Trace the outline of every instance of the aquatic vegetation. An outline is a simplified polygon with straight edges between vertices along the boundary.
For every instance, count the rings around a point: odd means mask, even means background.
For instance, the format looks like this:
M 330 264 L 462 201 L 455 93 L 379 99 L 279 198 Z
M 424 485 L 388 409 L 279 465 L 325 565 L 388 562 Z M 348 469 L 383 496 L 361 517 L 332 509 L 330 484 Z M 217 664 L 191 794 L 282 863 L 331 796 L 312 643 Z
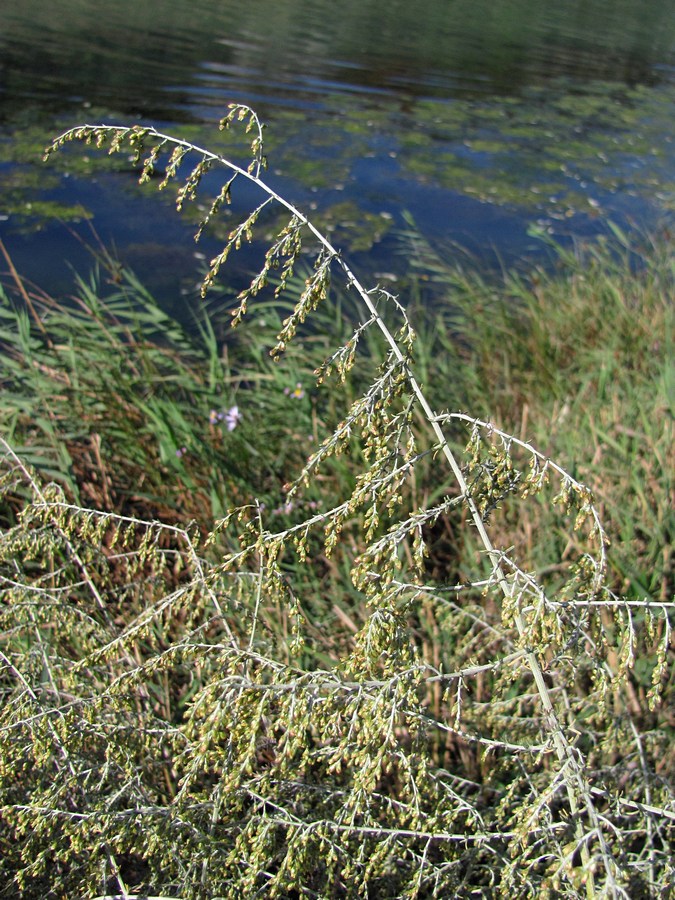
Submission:
M 420 132 L 408 131 L 402 135 L 399 157 L 401 166 L 421 179 L 475 197 L 486 203 L 527 209 L 551 221 L 563 221 L 577 215 L 596 217 L 618 192 L 627 198 L 650 197 L 664 210 L 672 210 L 674 194 L 672 174 L 672 143 L 666 134 L 659 135 L 659 112 L 672 104 L 674 87 L 667 84 L 658 88 L 632 87 L 599 82 L 579 88 L 562 79 L 543 90 L 532 88 L 521 96 L 501 98 L 499 104 L 481 101 L 462 102 L 459 122 L 430 100 L 420 104 L 416 112 L 421 124 Z M 419 145 L 431 122 L 439 149 L 436 154 L 420 154 Z
M 255 240 L 273 203 L 283 210 L 287 221 L 270 237 L 251 283 L 230 299 L 230 320 L 240 330 L 267 321 L 249 348 L 263 369 L 237 371 L 237 387 L 216 401 L 215 392 L 234 385 L 209 320 L 202 322 L 203 351 L 145 300 L 134 323 L 118 295 L 107 312 L 90 291 L 87 309 L 71 311 L 85 338 L 102 323 L 118 368 L 105 370 L 112 396 L 120 378 L 121 417 L 139 409 L 148 478 L 154 461 L 183 466 L 204 428 L 223 442 L 223 455 L 207 457 L 221 475 L 238 469 L 241 492 L 256 459 L 270 500 L 277 489 L 277 506 L 227 493 L 228 510 L 201 530 L 182 516 L 90 505 L 73 495 L 79 484 L 44 483 L 42 447 L 10 440 L 30 433 L 28 390 L 20 428 L 16 409 L 5 416 L 15 429 L 2 444 L 1 637 L 0 873 L 23 896 L 59 895 L 213 897 L 647 896 L 665 890 L 674 875 L 670 853 L 675 813 L 663 692 L 672 693 L 671 634 L 674 605 L 668 597 L 617 593 L 610 580 L 608 537 L 591 489 L 552 457 L 481 410 L 448 412 L 454 357 L 442 384 L 434 383 L 433 342 L 425 357 L 403 303 L 382 288 L 366 289 L 331 242 L 303 213 L 264 182 L 263 127 L 249 108 L 234 106 L 222 128 L 244 124 L 252 144 L 248 166 L 146 127 L 80 126 L 55 139 L 50 154 L 74 142 L 136 156 L 140 180 L 161 188 L 175 178 L 178 206 L 195 202 L 205 173 L 222 168 L 226 180 L 199 227 L 244 183 L 260 191 L 208 266 L 202 290 L 215 289 L 228 258 Z M 59 450 L 58 399 L 46 393 L 54 359 L 61 359 L 59 392 L 82 404 L 91 422 L 97 391 L 64 338 L 65 310 L 32 307 L 14 312 L 19 338 L 6 327 L 0 337 L 16 350 L 3 377 L 14 387 L 32 380 L 45 411 L 36 426 Z M 487 367 L 482 398 L 504 416 L 499 370 Z M 494 362 L 499 367 L 500 316 L 481 297 L 475 315 L 496 324 Z M 195 492 L 180 470 L 164 469 L 153 488 L 181 479 L 186 506 Z M 530 508 L 549 510 L 551 528 L 526 530 Z M 264 363 L 260 347 L 274 309 L 283 305 Z M 272 414 L 280 416 L 292 446 L 285 451 Z M 632 682 L 637 663 L 647 684 L 640 695 Z M 456 334 L 469 354 L 469 325 Z M 208 470 L 202 460 L 193 484 Z M 151 178 L 161 159 L 163 178 Z

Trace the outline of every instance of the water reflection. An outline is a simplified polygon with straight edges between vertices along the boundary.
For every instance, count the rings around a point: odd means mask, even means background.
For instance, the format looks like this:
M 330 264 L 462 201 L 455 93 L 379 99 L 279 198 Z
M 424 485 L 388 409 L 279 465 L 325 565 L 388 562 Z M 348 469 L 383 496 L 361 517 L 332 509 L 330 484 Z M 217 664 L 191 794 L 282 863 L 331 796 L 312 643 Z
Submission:
M 53 260 L 63 257 L 64 236 L 57 238 L 53 215 L 82 220 L 86 206 L 105 240 L 114 240 L 120 249 L 156 241 L 159 228 L 167 240 L 190 241 L 186 226 L 167 223 L 167 212 L 139 193 L 127 171 L 110 170 L 106 159 L 97 163 L 68 160 L 48 172 L 38 161 L 39 150 L 54 132 L 85 118 L 140 119 L 178 128 L 191 139 L 217 149 L 213 127 L 230 101 L 250 103 L 269 124 L 270 177 L 333 227 L 346 202 L 360 211 L 354 249 L 368 255 L 368 265 L 386 264 L 396 248 L 388 236 L 407 209 L 429 238 L 458 243 L 507 262 L 531 250 L 526 225 L 538 218 L 580 234 L 594 231 L 599 215 L 650 222 L 672 207 L 675 158 L 671 134 L 674 90 L 675 6 L 646 0 L 569 0 L 556 4 L 535 0 L 432 0 L 418 5 L 402 0 L 348 0 L 344 2 L 280 0 L 243 4 L 225 0 L 159 0 L 152 4 L 130 2 L 16 0 L 5 10 L 0 45 L 0 185 L 3 201 L 0 229 L 21 260 L 41 259 L 43 274 L 53 278 Z M 368 219 L 375 216 L 377 240 L 368 241 Z
M 556 4 L 534 0 L 438 0 L 414 5 L 405 0 L 352 0 L 339 4 L 325 0 L 278 0 L 244 4 L 230 0 L 157 0 L 153 3 L 61 0 L 58 4 L 46 4 L 40 0 L 4 4 L 2 36 L 3 114 L 21 101 L 57 103 L 65 108 L 81 99 L 123 111 L 140 110 L 159 119 L 167 110 L 165 89 L 197 92 L 204 64 L 220 67 L 235 80 L 242 78 L 261 91 L 318 77 L 323 83 L 424 96 L 456 96 L 464 91 L 473 94 L 515 93 L 525 86 L 564 76 L 576 79 L 649 83 L 658 79 L 657 64 L 672 63 L 675 38 L 675 12 L 671 4 L 640 0 L 565 0 Z

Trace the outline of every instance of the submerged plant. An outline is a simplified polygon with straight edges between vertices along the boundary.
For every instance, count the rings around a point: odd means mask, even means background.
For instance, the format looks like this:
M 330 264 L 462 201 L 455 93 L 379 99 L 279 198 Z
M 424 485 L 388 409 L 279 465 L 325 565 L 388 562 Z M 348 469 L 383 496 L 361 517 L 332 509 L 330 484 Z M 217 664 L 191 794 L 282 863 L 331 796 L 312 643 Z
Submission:
M 195 200 L 217 166 L 229 174 L 203 215 L 197 236 L 242 181 L 259 190 L 261 201 L 245 212 L 205 274 L 203 292 L 213 286 L 231 253 L 265 238 L 267 209 L 276 204 L 288 218 L 261 253 L 260 270 L 237 298 L 230 315 L 237 326 L 270 294 L 275 302 L 297 285 L 297 270 L 311 258 L 311 267 L 269 352 L 279 363 L 320 305 L 330 303 L 337 273 L 361 308 L 350 335 L 316 370 L 318 393 L 345 385 L 347 407 L 285 489 L 283 528 L 270 528 L 274 516 L 254 500 L 227 513 L 202 543 L 196 531 L 77 505 L 31 470 L 6 441 L 2 445 L 2 496 L 27 498 L 2 539 L 0 782 L 0 873 L 26 896 L 63 895 L 213 897 L 657 896 L 674 878 L 671 854 L 675 801 L 663 760 L 668 740 L 646 709 L 640 720 L 625 700 L 630 671 L 639 655 L 652 658 L 650 707 L 655 710 L 667 681 L 673 603 L 617 597 L 606 585 L 607 539 L 589 489 L 529 443 L 470 415 L 434 411 L 415 373 L 413 328 L 400 301 L 381 288 L 366 290 L 335 247 L 298 209 L 264 180 L 263 128 L 250 108 L 235 105 L 222 126 L 244 121 L 252 139 L 250 164 L 241 164 L 145 126 L 83 125 L 57 137 L 47 154 L 75 141 L 134 154 L 144 183 L 161 168 L 160 190 L 176 184 L 176 206 Z M 527 554 L 491 538 L 492 520 L 504 510 L 513 516 L 534 498 L 554 506 L 568 526 L 569 543 L 542 573 L 533 571 Z M 447 559 L 446 572 L 430 574 L 427 555 L 439 520 L 477 536 L 471 572 Z M 376 374 L 361 392 L 350 391 L 351 372 L 366 337 L 376 331 L 382 354 Z M 320 489 L 331 464 L 353 453 L 355 476 L 343 498 Z M 432 498 L 418 498 L 416 477 L 423 464 L 447 487 Z M 237 427 L 240 407 L 208 415 Z M 290 377 L 289 400 L 302 401 L 306 387 Z M 350 585 L 323 576 L 333 569 L 349 573 Z M 359 597 L 361 616 L 341 596 Z

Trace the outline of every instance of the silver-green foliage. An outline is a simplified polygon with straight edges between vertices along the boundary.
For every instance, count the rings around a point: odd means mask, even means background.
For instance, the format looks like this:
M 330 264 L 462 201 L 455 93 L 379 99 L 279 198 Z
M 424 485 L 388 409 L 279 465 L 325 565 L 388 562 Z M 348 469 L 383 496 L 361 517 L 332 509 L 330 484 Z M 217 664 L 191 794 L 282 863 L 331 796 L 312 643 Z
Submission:
M 607 541 L 589 490 L 529 444 L 469 416 L 432 411 L 414 374 L 414 334 L 401 303 L 383 290 L 365 290 L 334 247 L 301 212 L 263 181 L 263 130 L 251 110 L 234 106 L 222 127 L 245 120 L 253 138 L 251 164 L 245 167 L 147 127 L 81 126 L 56 139 L 49 153 L 74 140 L 136 155 L 145 182 L 163 160 L 162 189 L 181 177 L 176 204 L 195 200 L 204 174 L 218 165 L 229 177 L 203 217 L 201 230 L 241 179 L 258 186 L 263 200 L 241 219 L 204 278 L 206 291 L 229 255 L 264 231 L 264 210 L 276 203 L 287 220 L 270 241 L 259 272 L 239 297 L 232 319 L 239 322 L 266 287 L 280 296 L 309 254 L 314 266 L 271 352 L 278 360 L 318 304 L 330 302 L 331 278 L 337 271 L 362 305 L 351 336 L 317 372 L 318 382 L 347 380 L 364 333 L 379 329 L 385 351 L 377 374 L 287 488 L 289 499 L 318 484 L 331 459 L 360 446 L 364 460 L 349 497 L 328 498 L 308 516 L 276 532 L 257 503 L 231 512 L 204 542 L 188 530 L 71 505 L 2 442 L 2 489 L 8 509 L 23 497 L 17 519 L 8 518 L 1 545 L 0 875 L 9 895 L 219 897 L 659 896 L 672 878 L 673 792 L 657 770 L 664 734 L 637 726 L 625 700 L 625 684 L 637 654 L 656 647 L 650 704 L 656 707 L 666 676 L 673 605 L 615 597 L 605 586 Z M 544 572 L 532 572 L 514 548 L 493 545 L 489 526 L 496 509 L 528 502 L 552 503 L 569 523 L 569 546 Z M 325 631 L 311 619 L 314 599 L 297 573 L 332 556 L 350 562 L 350 578 L 366 612 L 341 653 L 329 652 Z M 472 575 L 430 579 L 426 546 L 441 516 L 474 533 L 479 545 Z M 415 469 L 432 458 L 442 484 L 450 471 L 456 486 L 429 503 L 414 503 Z M 466 428 L 463 455 L 450 444 Z

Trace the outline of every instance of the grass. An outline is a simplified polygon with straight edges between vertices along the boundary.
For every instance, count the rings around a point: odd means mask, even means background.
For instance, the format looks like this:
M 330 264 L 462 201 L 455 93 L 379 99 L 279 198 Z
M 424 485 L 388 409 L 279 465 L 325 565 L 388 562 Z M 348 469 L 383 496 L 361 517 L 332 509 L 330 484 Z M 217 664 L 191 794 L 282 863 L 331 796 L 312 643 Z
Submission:
M 308 340 L 282 374 L 262 350 L 278 323 L 279 310 L 268 312 L 268 325 L 240 329 L 235 347 L 217 341 L 208 316 L 199 314 L 190 333 L 167 316 L 130 271 L 119 274 L 115 267 L 115 283 L 109 283 L 106 270 L 95 271 L 89 280 L 79 279 L 72 297 L 60 302 L 18 280 L 0 293 L 0 338 L 3 348 L 0 412 L 5 435 L 28 462 L 47 477 L 57 479 L 73 500 L 98 509 L 171 521 L 198 520 L 204 527 L 249 496 L 278 496 L 289 471 L 304 459 L 315 428 L 310 393 L 312 358 L 318 361 L 321 349 Z M 265 421 L 265 447 L 259 445 L 255 436 L 261 419 Z M 237 406 L 236 427 L 229 431 L 227 412 Z
M 672 512 L 673 472 L 673 295 L 675 291 L 675 273 L 669 238 L 631 245 L 621 232 L 618 240 L 597 242 L 570 250 L 554 247 L 556 267 L 522 273 L 508 272 L 500 283 L 483 280 L 474 268 L 447 267 L 419 238 L 412 238 L 419 268 L 433 274 L 437 312 L 427 327 L 422 320 L 418 355 L 425 381 L 437 405 L 469 410 L 523 440 L 528 440 L 589 486 L 613 543 L 610 562 L 612 587 L 616 592 L 668 601 L 675 592 L 671 553 L 675 525 Z M 526 546 L 534 532 L 556 532 L 552 524 L 534 514 L 546 515 L 545 505 L 522 519 L 520 541 Z

